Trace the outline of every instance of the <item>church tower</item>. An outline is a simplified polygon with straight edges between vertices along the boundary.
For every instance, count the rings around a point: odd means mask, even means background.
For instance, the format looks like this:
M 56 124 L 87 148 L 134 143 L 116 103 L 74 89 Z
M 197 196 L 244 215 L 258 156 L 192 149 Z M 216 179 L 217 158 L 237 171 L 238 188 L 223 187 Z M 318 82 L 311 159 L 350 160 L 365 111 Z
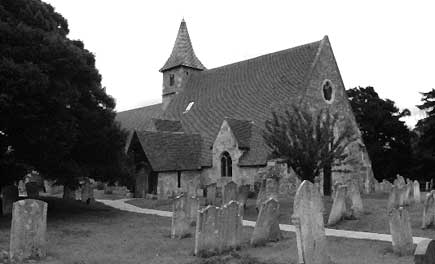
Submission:
M 184 18 L 181 23 L 175 43 L 172 52 L 170 56 L 164 65 L 160 70 L 163 74 L 163 82 L 162 105 L 164 111 L 173 97 L 183 89 L 183 86 L 192 72 L 205 70 L 206 69 L 197 57 L 194 52 L 187 28 Z

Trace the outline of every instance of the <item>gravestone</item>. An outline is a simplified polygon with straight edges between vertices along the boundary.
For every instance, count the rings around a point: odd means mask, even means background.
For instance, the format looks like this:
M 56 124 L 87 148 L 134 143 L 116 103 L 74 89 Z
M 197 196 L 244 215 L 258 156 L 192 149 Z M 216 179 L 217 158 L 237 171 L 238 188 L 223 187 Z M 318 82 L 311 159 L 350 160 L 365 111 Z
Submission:
M 81 190 L 81 201 L 86 203 L 89 204 L 94 201 L 94 191 L 92 185 L 89 183 L 91 182 L 85 182 L 82 187 Z
M 12 213 L 13 203 L 17 201 L 18 199 L 18 190 L 17 186 L 13 185 L 9 185 L 1 188 L 1 192 L 2 200 L 1 198 L 2 204 L 2 214 L 5 215 L 10 214 Z
M 218 214 L 221 209 L 210 205 L 203 209 L 199 211 L 198 214 L 196 229 L 195 238 L 195 245 L 194 252 L 195 256 L 206 256 L 210 254 L 214 254 L 218 253 L 219 247 L 219 241 L 218 218 Z
M 27 197 L 30 198 L 37 198 L 39 197 L 39 193 L 40 187 L 38 183 L 36 182 L 30 181 L 25 184 L 26 191 L 27 193 Z
M 64 185 L 63 192 L 63 199 L 74 200 L 76 199 L 76 190 L 74 190 Z
M 208 185 L 206 188 L 206 194 L 207 192 L 206 199 L 206 205 L 216 205 L 216 195 L 217 189 L 216 191 L 217 186 L 216 183 L 215 183 Z
M 380 183 L 376 180 L 374 180 L 374 189 L 375 193 L 377 193 L 381 192 L 381 188 Z
M 435 224 L 435 200 L 434 193 L 432 192 L 427 194 L 426 193 L 426 198 L 425 198 L 423 211 L 422 222 L 422 228 L 427 228 L 430 226 Z
M 272 178 L 266 178 L 263 182 L 262 188 L 258 197 L 257 196 L 256 207 L 258 211 L 259 211 L 263 203 L 270 198 L 274 198 L 274 199 L 278 200 L 279 186 L 278 182 L 276 179 Z
M 344 217 L 346 213 L 346 200 L 345 202 L 346 196 L 347 188 L 345 185 L 341 185 L 336 188 L 336 190 L 334 200 L 328 220 L 328 225 L 333 225 L 337 223 L 344 218 Z
M 187 201 L 186 197 L 183 193 L 174 199 L 173 208 L 172 220 L 171 231 L 171 238 L 175 239 L 176 238 L 180 239 L 185 237 L 190 234 L 189 227 L 190 229 L 190 208 L 186 205 Z
M 254 246 L 262 245 L 269 241 L 279 241 L 282 237 L 281 230 L 280 232 L 278 217 L 279 219 L 279 204 L 277 200 L 271 197 L 266 201 L 263 204 L 260 209 L 252 236 L 251 237 L 250 244 Z
M 413 252 L 413 243 L 411 225 L 408 212 L 405 208 L 401 207 L 399 209 L 393 208 L 389 215 L 389 222 L 390 232 L 392 237 L 392 241 L 393 251 L 397 254 L 401 256 L 411 255 Z
M 38 259 L 46 256 L 46 229 L 47 207 L 47 203 L 39 200 L 28 199 L 18 201 L 13 204 L 12 222 L 11 226 L 10 241 L 10 248 L 9 257 L 12 263 L 19 262 L 20 264 L 23 260 L 30 259 Z
M 418 243 L 414 254 L 414 264 L 431 264 L 435 263 L 435 241 L 431 239 L 425 239 Z
M 397 185 L 393 185 L 392 188 L 392 189 L 389 195 L 387 206 L 387 211 L 390 212 L 393 208 L 397 208 L 399 207 L 400 193 L 399 188 Z
M 241 243 L 242 227 L 243 211 L 243 207 L 236 201 L 232 200 L 228 203 L 223 205 L 220 210 L 218 215 L 219 245 L 219 252 L 222 252 L 233 249 L 238 249 Z
M 413 185 L 409 180 L 408 182 L 405 186 L 404 203 L 404 205 L 409 205 L 411 204 L 411 200 Z
M 312 264 L 326 264 L 330 262 L 330 258 L 327 254 L 325 233 L 323 219 L 323 202 L 319 191 L 316 186 L 305 179 L 299 187 L 294 198 L 294 213 L 292 216 L 292 221 L 295 226 L 296 230 L 298 254 L 299 258 L 299 263 Z
M 407 199 L 406 197 L 407 193 L 406 186 L 403 186 L 399 187 L 399 201 L 398 205 L 400 206 L 404 206 L 405 204 L 406 199 Z
M 352 215 L 356 218 L 358 218 L 362 216 L 363 212 L 363 204 L 361 196 L 359 190 L 358 186 L 354 182 L 350 182 L 349 186 L 348 195 L 350 196 L 351 204 L 352 204 L 351 207 Z
M 420 203 L 421 201 L 420 185 L 418 181 L 416 179 L 413 183 L 413 196 L 414 200 L 416 203 Z
M 238 201 L 245 209 L 248 198 L 248 195 L 250 190 L 250 186 L 248 185 L 240 185 L 238 189 Z
M 235 182 L 231 181 L 229 182 L 223 186 L 222 195 L 222 205 L 226 204 L 232 200 L 237 201 L 237 195 L 238 197 L 237 190 L 237 185 Z
M 429 191 L 429 182 L 426 182 L 425 189 L 425 191 Z
M 188 220 L 190 225 L 192 226 L 196 223 L 197 219 L 198 209 L 199 211 L 200 205 L 199 198 L 198 198 L 194 196 L 188 196 L 190 197 L 186 197 L 186 202 L 185 206 L 187 207 L 186 210 L 187 213 L 188 211 Z
M 393 184 L 388 181 L 385 181 L 385 192 L 387 192 L 387 193 L 391 192 L 393 185 Z

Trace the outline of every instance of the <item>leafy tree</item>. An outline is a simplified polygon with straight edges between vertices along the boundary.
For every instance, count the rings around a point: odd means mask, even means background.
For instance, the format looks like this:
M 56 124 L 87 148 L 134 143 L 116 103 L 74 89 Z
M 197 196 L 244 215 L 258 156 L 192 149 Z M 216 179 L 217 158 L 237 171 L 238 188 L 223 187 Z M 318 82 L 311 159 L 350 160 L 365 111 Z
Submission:
M 274 111 L 272 120 L 266 121 L 265 128 L 264 137 L 266 144 L 272 149 L 272 158 L 285 158 L 289 167 L 291 166 L 301 180 L 308 180 L 314 183 L 314 178 L 319 175 L 320 171 L 326 167 L 339 166 L 349 164 L 353 161 L 345 150 L 347 146 L 358 139 L 347 121 L 343 123 L 338 113 L 330 113 L 328 109 L 323 109 L 314 114 L 302 110 L 295 106 L 293 106 L 282 114 L 278 114 Z M 342 125 L 342 129 L 337 129 L 338 125 Z
M 430 91 L 422 94 L 423 98 L 422 97 L 423 104 L 418 106 L 418 108 L 425 111 L 426 117 L 418 121 L 415 130 L 418 136 L 416 146 L 416 156 L 418 160 L 417 164 L 416 171 L 421 177 L 427 180 L 435 178 L 435 88 Z
M 410 177 L 409 170 L 413 161 L 411 146 L 411 132 L 401 119 L 402 117 L 410 115 L 410 111 L 407 109 L 400 111 L 392 100 L 380 98 L 372 86 L 365 88 L 360 87 L 347 90 L 347 95 L 358 124 L 372 164 L 372 168 L 375 176 L 378 180 L 387 179 L 393 180 L 397 174 L 405 175 Z
M 47 178 L 53 179 L 71 188 L 77 187 L 79 177 L 89 176 L 99 179 L 112 180 L 128 172 L 124 165 L 125 158 L 122 152 L 125 140 L 125 134 L 114 121 L 114 99 L 105 93 L 105 89 L 101 87 L 101 76 L 96 68 L 94 55 L 86 49 L 81 41 L 71 40 L 67 37 L 69 31 L 67 21 L 49 5 L 38 0 L 0 0 L 0 161 L 1 171 L 8 171 L 13 177 L 5 178 L 3 172 L 0 184 L 7 184 L 21 175 L 23 167 L 36 169 Z

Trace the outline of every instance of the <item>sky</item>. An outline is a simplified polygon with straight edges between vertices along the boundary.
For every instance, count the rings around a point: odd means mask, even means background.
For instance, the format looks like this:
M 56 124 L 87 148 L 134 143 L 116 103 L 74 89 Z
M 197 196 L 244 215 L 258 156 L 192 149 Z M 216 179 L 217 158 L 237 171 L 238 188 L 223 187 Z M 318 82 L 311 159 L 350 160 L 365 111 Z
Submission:
M 435 14 L 435 1 L 370 1 L 289 1 L 221 0 L 217 1 L 199 0 L 176 0 L 154 1 L 132 0 L 43 0 L 51 5 L 68 20 L 71 39 L 80 39 L 96 57 L 96 65 L 102 76 L 106 92 L 116 99 L 116 111 L 121 111 L 161 102 L 162 74 L 158 71 L 170 55 L 181 20 L 185 19 L 196 55 L 208 69 L 217 67 L 319 40 L 328 35 L 346 88 L 373 86 L 381 98 L 394 100 L 399 108 L 408 108 L 414 114 L 405 120 L 411 128 L 423 115 L 415 106 L 421 104 L 421 93 L 435 88 L 434 72 L 435 52 Z

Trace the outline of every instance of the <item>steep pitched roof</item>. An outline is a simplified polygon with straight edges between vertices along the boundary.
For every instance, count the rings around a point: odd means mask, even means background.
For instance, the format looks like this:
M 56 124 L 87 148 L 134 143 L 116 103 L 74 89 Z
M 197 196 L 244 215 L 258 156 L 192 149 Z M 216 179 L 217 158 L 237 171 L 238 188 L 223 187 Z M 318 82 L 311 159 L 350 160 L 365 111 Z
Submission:
M 132 142 L 136 140 L 139 142 L 153 170 L 157 172 L 167 171 L 197 170 L 201 168 L 201 137 L 197 134 L 187 134 L 179 132 L 165 132 L 135 131 L 133 135 Z
M 273 110 L 279 110 L 279 106 L 299 102 L 305 91 L 305 80 L 310 72 L 322 41 L 315 42 L 217 68 L 198 72 L 193 72 L 180 93 L 175 96 L 164 113 L 163 118 L 180 120 L 186 132 L 193 133 L 200 133 L 203 139 L 204 144 L 211 146 L 225 117 L 241 120 L 252 120 L 255 127 L 254 132 L 249 138 L 249 151 L 241 158 L 245 160 L 241 165 L 265 165 L 269 151 L 262 140 L 262 131 L 265 121 L 271 118 Z M 211 151 L 204 152 L 204 166 L 211 166 Z M 242 138 L 242 145 L 246 146 L 245 138 L 246 132 L 236 132 Z M 194 102 L 194 106 L 189 112 L 183 112 L 190 102 Z M 248 125 L 242 125 L 241 131 L 245 131 Z
M 131 131 L 136 129 L 140 131 L 143 130 L 155 130 L 154 125 L 152 121 L 153 118 L 158 118 L 162 116 L 163 112 L 162 108 L 162 104 L 155 104 L 152 105 L 120 112 L 117 113 L 115 120 L 120 123 L 122 128 Z
M 228 123 L 238 143 L 239 148 L 249 149 L 250 146 L 251 134 L 252 121 L 246 120 L 240 120 L 232 118 L 225 118 L 225 119 Z
M 159 119 L 153 118 L 152 121 L 154 125 L 155 129 L 155 130 L 159 131 L 176 132 L 183 132 L 183 129 L 180 121 L 173 120 L 169 120 Z
M 164 65 L 159 71 L 162 72 L 178 66 L 184 66 L 197 69 L 202 70 L 206 69 L 200 61 L 196 56 L 194 52 L 187 28 L 186 23 L 183 18 L 181 23 L 175 43 L 172 52 L 170 56 Z

